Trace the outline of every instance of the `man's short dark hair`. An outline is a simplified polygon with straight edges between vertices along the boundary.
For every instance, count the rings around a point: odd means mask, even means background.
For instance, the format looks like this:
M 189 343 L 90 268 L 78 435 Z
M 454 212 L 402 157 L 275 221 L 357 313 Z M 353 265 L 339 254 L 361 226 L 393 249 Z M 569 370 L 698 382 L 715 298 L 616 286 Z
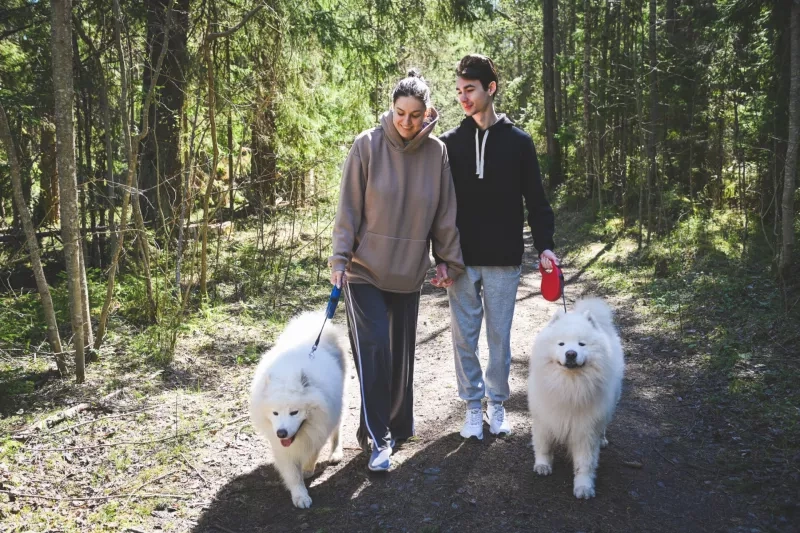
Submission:
M 457 76 L 464 79 L 475 80 L 479 80 L 484 90 L 488 91 L 489 85 L 493 80 L 499 86 L 496 67 L 491 59 L 485 56 L 478 54 L 470 54 L 463 57 L 458 64 L 456 71 Z

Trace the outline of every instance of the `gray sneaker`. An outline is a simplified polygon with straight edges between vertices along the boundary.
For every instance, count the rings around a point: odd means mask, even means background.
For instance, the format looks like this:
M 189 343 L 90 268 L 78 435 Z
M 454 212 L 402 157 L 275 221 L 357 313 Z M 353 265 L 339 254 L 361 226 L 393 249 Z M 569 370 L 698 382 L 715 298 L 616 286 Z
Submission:
M 510 422 L 506 416 L 505 410 L 502 404 L 497 405 L 489 405 L 487 408 L 487 413 L 490 423 L 490 433 L 494 435 L 507 435 L 511 433 L 511 426 Z
M 476 438 L 481 441 L 483 437 L 483 414 L 481 408 L 475 408 L 473 409 L 467 409 L 465 421 L 460 433 L 461 436 L 466 439 L 471 438 Z

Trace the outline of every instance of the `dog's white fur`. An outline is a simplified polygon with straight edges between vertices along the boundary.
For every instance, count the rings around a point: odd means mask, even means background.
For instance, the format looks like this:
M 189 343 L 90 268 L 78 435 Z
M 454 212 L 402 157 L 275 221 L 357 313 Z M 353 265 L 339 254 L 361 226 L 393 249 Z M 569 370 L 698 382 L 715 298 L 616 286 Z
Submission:
M 324 313 L 305 313 L 293 319 L 278 339 L 274 347 L 263 356 L 255 372 L 251 387 L 250 414 L 253 427 L 270 442 L 275 459 L 275 465 L 291 495 L 294 506 L 307 509 L 312 503 L 303 479 L 312 476 L 321 450 L 330 438 L 332 447 L 330 462 L 338 462 L 343 458 L 340 432 L 343 415 L 346 372 L 344 334 L 340 329 L 329 322 L 325 325 L 320 343 L 312 358 L 308 356 L 323 323 Z
M 574 496 L 587 500 L 595 495 L 594 481 L 601 446 L 606 446 L 605 429 L 611 420 L 620 397 L 624 370 L 624 356 L 619 336 L 613 322 L 612 310 L 602 299 L 592 298 L 578 301 L 571 312 L 558 311 L 536 338 L 530 358 L 528 388 L 529 409 L 532 417 L 532 439 L 535 455 L 534 471 L 542 476 L 552 473 L 553 447 L 556 443 L 565 443 L 573 460 L 574 474 Z M 567 361 L 567 351 L 574 351 L 574 363 Z

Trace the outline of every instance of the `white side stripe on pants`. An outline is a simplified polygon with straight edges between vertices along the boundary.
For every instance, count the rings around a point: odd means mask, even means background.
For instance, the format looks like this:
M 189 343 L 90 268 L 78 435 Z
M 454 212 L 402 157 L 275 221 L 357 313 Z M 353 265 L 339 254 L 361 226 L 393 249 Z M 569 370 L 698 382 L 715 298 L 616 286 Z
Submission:
M 361 393 L 362 407 L 366 426 L 375 446 L 379 446 L 379 441 L 375 437 L 369 425 L 364 392 L 363 371 L 357 328 L 357 322 L 353 306 L 353 302 L 348 282 L 343 283 L 344 290 L 347 300 L 346 310 L 350 317 L 354 340 L 354 345 L 358 362 L 358 371 Z

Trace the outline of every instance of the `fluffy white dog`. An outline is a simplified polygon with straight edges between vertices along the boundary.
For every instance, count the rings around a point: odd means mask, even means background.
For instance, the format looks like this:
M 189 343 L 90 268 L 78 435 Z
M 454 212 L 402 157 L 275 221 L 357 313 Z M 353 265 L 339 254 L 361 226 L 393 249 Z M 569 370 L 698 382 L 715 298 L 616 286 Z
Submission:
M 275 465 L 291 495 L 294 506 L 307 509 L 312 503 L 303 479 L 313 476 L 321 448 L 330 438 L 332 447 L 330 462 L 339 462 L 343 456 L 340 432 L 344 407 L 344 390 L 346 373 L 344 336 L 342 330 L 330 323 L 326 323 L 320 343 L 312 358 L 309 354 L 323 321 L 324 313 L 306 313 L 293 319 L 278 339 L 274 347 L 263 356 L 256 370 L 251 388 L 250 415 L 254 428 L 270 442 L 275 458 Z
M 530 360 L 528 387 L 529 408 L 532 418 L 532 439 L 535 455 L 534 471 L 542 476 L 552 474 L 553 448 L 556 443 L 566 444 L 574 465 L 574 495 L 581 500 L 595 496 L 594 480 L 601 446 L 606 446 L 605 430 L 612 418 L 620 396 L 624 369 L 624 360 L 621 342 L 613 322 L 612 311 L 606 303 L 598 298 L 577 301 L 571 313 L 559 311 L 536 338 Z

